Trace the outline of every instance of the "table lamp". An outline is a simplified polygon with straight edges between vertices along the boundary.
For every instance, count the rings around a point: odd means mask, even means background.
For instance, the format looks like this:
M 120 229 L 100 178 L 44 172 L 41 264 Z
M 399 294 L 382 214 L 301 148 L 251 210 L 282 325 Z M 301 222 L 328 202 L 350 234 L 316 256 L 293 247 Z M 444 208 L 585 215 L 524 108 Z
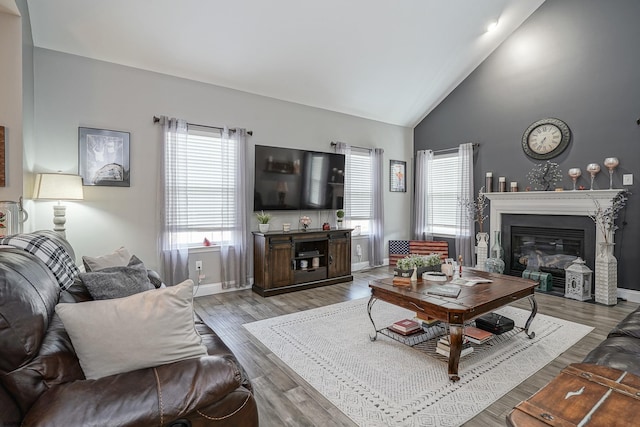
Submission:
M 37 174 L 35 184 L 33 198 L 39 200 L 57 200 L 58 204 L 53 206 L 54 214 L 53 222 L 54 224 L 54 231 L 58 233 L 64 238 L 66 238 L 65 227 L 66 219 L 65 215 L 66 211 L 66 207 L 59 202 L 62 200 L 83 200 L 83 191 L 82 178 L 76 175 L 57 173 L 44 173 L 42 174 Z

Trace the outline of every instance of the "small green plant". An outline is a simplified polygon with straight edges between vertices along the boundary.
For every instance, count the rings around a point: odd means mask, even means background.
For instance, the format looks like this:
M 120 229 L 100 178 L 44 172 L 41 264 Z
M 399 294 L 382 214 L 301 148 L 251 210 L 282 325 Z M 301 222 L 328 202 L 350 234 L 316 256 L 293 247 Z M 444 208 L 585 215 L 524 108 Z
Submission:
M 264 211 L 259 211 L 261 212 L 256 213 L 256 216 L 259 224 L 268 224 L 272 217 L 272 215 L 268 213 L 264 213 Z
M 411 270 L 415 267 L 419 268 L 424 267 L 431 267 L 441 265 L 441 259 L 439 254 L 423 255 L 412 254 L 408 256 L 397 261 L 397 268 L 404 270 Z
M 345 214 L 344 210 L 340 210 L 342 209 L 336 211 L 336 216 L 338 220 L 338 221 L 342 221 L 344 218 Z

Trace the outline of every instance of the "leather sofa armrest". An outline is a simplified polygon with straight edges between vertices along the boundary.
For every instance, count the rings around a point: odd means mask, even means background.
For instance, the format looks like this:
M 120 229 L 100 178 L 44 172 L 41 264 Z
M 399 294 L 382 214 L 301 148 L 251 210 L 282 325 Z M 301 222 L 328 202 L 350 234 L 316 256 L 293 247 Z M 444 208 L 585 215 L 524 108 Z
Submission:
M 25 416 L 22 425 L 37 426 L 83 425 L 115 425 L 122 426 L 145 425 L 163 425 L 172 420 L 183 417 L 200 408 L 209 406 L 223 399 L 240 386 L 241 374 L 237 366 L 232 360 L 215 356 L 204 356 L 153 368 L 143 369 L 93 380 L 81 380 L 60 385 L 49 390 L 38 399 Z

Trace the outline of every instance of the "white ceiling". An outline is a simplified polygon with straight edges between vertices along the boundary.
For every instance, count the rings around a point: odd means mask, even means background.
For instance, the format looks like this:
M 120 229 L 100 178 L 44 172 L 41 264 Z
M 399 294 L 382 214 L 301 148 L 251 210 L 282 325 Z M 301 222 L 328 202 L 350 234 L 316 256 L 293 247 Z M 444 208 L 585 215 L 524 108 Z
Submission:
M 209 0 L 28 0 L 34 45 L 40 47 L 181 77 L 293 102 L 412 128 L 433 109 L 541 4 L 543 0 Z M 499 26 L 494 32 L 486 32 L 487 24 L 499 18 Z

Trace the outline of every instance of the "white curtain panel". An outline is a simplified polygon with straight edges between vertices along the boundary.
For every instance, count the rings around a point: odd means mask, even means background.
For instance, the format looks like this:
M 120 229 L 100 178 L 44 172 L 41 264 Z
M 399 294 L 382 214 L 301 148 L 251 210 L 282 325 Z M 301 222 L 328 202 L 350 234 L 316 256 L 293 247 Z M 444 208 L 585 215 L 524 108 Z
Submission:
M 187 208 L 187 190 L 185 186 L 177 185 L 181 177 L 185 175 L 186 168 L 185 153 L 187 146 L 187 121 L 180 119 L 161 117 L 161 122 L 163 126 L 163 142 L 162 149 L 159 197 L 161 201 L 161 230 L 159 247 L 163 278 L 167 284 L 174 285 L 180 283 L 188 278 L 188 250 L 186 244 L 181 244 L 179 240 L 179 226 L 186 222 Z
M 458 204 L 456 216 L 456 253 L 463 256 L 463 264 L 466 266 L 474 266 L 474 248 L 475 244 L 474 231 L 474 221 L 470 218 L 462 204 Z M 473 163 L 473 143 L 466 143 L 459 146 L 458 156 L 460 176 L 460 183 L 459 196 L 460 200 L 474 200 Z
M 221 246 L 221 265 L 222 287 L 226 289 L 234 287 L 238 288 L 249 286 L 248 251 L 250 246 L 249 241 L 250 232 L 248 223 L 247 212 L 248 207 L 247 168 L 245 167 L 247 159 L 247 133 L 245 129 L 237 129 L 232 133 L 225 127 L 222 136 L 222 147 L 223 145 L 221 164 L 232 169 L 224 176 L 235 181 L 235 186 L 222 185 L 225 190 L 234 193 L 225 195 L 225 197 L 235 198 L 235 211 L 223 211 L 222 215 L 228 215 L 230 218 L 223 218 L 223 223 L 233 223 L 229 239 L 223 239 Z
M 418 240 L 433 240 L 433 197 L 431 173 L 434 154 L 432 150 L 419 150 L 416 156 L 416 167 L 414 206 L 413 235 L 413 239 Z
M 369 237 L 371 250 L 370 252 L 371 256 L 369 262 L 369 266 L 378 266 L 383 265 L 384 261 L 384 194 L 383 185 L 384 180 L 383 173 L 383 158 L 384 150 L 377 148 L 371 151 L 371 156 L 373 176 L 373 183 L 372 211 L 373 215 L 372 224 L 372 232 Z

